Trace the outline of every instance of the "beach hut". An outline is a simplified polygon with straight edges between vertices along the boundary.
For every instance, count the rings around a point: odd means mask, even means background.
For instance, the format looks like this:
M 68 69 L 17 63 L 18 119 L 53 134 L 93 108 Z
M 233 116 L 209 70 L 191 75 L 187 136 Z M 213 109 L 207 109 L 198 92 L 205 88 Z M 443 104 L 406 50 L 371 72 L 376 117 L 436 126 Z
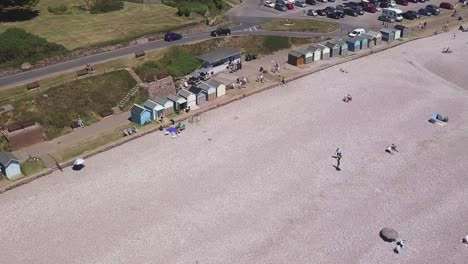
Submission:
M 216 91 L 216 97 L 224 96 L 226 92 L 226 85 L 214 79 L 211 79 L 207 81 L 208 84 L 214 87 L 215 87 Z
M 401 31 L 400 36 L 402 38 L 404 38 L 409 37 L 409 36 L 411 32 L 410 28 L 402 25 L 395 25 L 394 28 L 399 30 Z
M 174 105 L 172 101 L 166 98 L 160 97 L 156 97 L 152 100 L 155 102 L 160 105 L 162 105 L 164 109 L 163 111 L 165 115 L 168 115 L 174 113 Z
M 170 95 L 166 97 L 166 98 L 173 102 L 174 110 L 176 112 L 182 111 L 183 110 L 187 107 L 187 103 L 186 99 L 180 96 L 176 95 Z
M 318 43 L 317 48 L 320 49 L 321 53 L 321 59 L 324 60 L 330 58 L 330 48 L 327 47 L 327 46 L 320 44 L 319 45 Z
M 340 46 L 334 42 L 330 41 L 324 44 L 330 49 L 330 57 L 336 57 L 340 55 Z
M 148 100 L 144 103 L 143 107 L 148 110 L 150 111 L 151 117 L 152 120 L 156 120 L 161 114 L 163 112 L 164 108 L 163 106 L 151 100 Z
M 372 42 L 373 41 L 375 46 L 383 44 L 382 43 L 382 34 L 380 32 L 370 31 L 365 34 L 370 35 L 373 37 L 373 38 Z
M 348 46 L 348 50 L 354 52 L 359 51 L 361 46 L 361 42 L 360 38 L 349 38 L 345 40 Z
M 344 56 L 348 55 L 348 46 L 346 42 L 342 39 L 338 39 L 333 42 L 340 46 L 340 53 L 338 53 L 342 56 Z
M 311 45 L 312 46 L 310 46 L 306 49 L 313 54 L 312 57 L 312 61 L 319 61 L 321 58 L 321 51 L 320 49 L 316 47 Z
M 361 35 L 357 37 L 359 39 L 360 43 L 360 49 L 363 50 L 368 48 L 369 46 L 368 47 L 369 38 L 365 35 Z
M 288 63 L 294 66 L 300 66 L 304 64 L 305 63 L 305 59 L 303 54 L 302 54 L 297 51 L 293 50 L 288 53 Z
M 187 103 L 187 107 L 190 108 L 196 106 L 196 95 L 187 90 L 183 89 L 180 89 L 177 94 L 185 99 L 186 99 Z
M 366 38 L 368 42 L 367 41 L 367 46 L 370 48 L 374 46 L 375 46 L 375 38 L 373 36 L 366 33 L 363 33 L 361 36 Z
M 302 48 L 295 51 L 299 52 L 298 53 L 302 54 L 302 55 L 304 59 L 304 63 L 307 64 L 312 63 L 313 61 L 313 59 L 314 53 L 307 48 Z
M 201 83 L 197 85 L 197 87 L 205 91 L 207 95 L 207 100 L 210 101 L 216 99 L 216 88 L 204 82 L 201 82 Z
M 200 88 L 196 87 L 197 86 L 192 86 L 189 90 L 189 92 L 193 93 L 195 95 L 196 99 L 196 104 L 199 105 L 200 105 L 206 102 L 207 100 L 207 95 L 205 91 Z
M 394 33 L 391 29 L 383 28 L 385 29 L 381 29 L 380 32 L 382 36 L 382 40 L 384 41 L 391 42 L 394 40 Z
M 0 151 L 0 166 L 2 174 L 6 176 L 9 179 L 22 175 L 20 167 L 20 163 L 18 159 L 11 153 L 10 152 Z
M 131 111 L 131 121 L 136 123 L 140 125 L 144 125 L 150 123 L 151 121 L 151 112 L 143 107 L 137 104 L 134 104 L 131 108 L 130 113 Z
M 391 29 L 391 30 L 394 34 L 394 39 L 396 40 L 401 38 L 401 30 L 397 29 L 393 28 L 395 29 Z

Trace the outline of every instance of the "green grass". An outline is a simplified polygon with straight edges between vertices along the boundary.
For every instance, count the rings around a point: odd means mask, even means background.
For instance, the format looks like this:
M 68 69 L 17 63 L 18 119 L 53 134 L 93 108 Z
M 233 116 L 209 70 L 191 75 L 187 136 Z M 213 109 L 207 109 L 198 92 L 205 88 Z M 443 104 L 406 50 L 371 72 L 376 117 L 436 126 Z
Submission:
M 41 159 L 36 158 L 38 159 L 34 160 L 35 159 L 29 159 L 21 163 L 20 166 L 22 172 L 24 176 L 29 176 L 41 171 L 41 170 L 45 168 L 45 166 Z
M 92 139 L 84 141 L 76 146 L 71 147 L 64 149 L 52 154 L 53 157 L 59 162 L 65 162 L 91 151 L 115 141 L 122 138 L 122 129 L 126 128 L 131 126 L 127 125 L 102 134 Z
M 275 19 L 269 22 L 262 24 L 260 27 L 265 30 L 280 31 L 306 31 L 320 33 L 325 33 L 332 32 L 338 29 L 339 27 L 337 23 L 310 19 L 286 19 L 283 18 L 279 19 Z
M 70 123 L 80 115 L 86 125 L 93 123 L 100 120 L 99 112 L 109 110 L 117 105 L 120 100 L 127 94 L 129 90 L 135 86 L 136 82 L 126 71 L 122 70 L 74 81 L 50 88 L 45 91 L 28 94 L 24 97 L 10 103 L 14 106 L 14 110 L 0 116 L 0 125 L 5 126 L 15 121 L 32 120 L 39 122 L 44 127 L 47 138 L 51 139 L 67 133 L 71 130 Z
M 195 22 L 185 17 L 180 17 L 176 15 L 177 9 L 166 5 L 152 4 L 147 5 L 125 2 L 124 10 L 102 14 L 91 14 L 83 10 L 80 6 L 84 5 L 83 0 L 41 0 L 37 6 L 40 11 L 39 16 L 28 21 L 8 23 L 4 23 L 0 24 L 0 32 L 4 31 L 9 28 L 17 27 L 47 39 L 50 42 L 61 44 L 70 50 L 118 40 L 126 40 L 139 37 L 149 33 L 164 32 L 175 28 L 179 28 Z M 63 3 L 68 6 L 72 14 L 57 15 L 47 12 L 48 7 L 56 7 Z

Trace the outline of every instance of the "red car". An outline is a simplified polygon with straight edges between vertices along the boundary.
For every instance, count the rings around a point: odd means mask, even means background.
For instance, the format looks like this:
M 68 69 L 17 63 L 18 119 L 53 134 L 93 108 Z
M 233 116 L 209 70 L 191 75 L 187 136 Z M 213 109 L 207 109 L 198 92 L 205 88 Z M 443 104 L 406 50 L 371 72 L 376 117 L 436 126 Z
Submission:
M 453 4 L 445 2 L 442 2 L 439 7 L 442 8 L 446 9 L 453 10 L 454 8 Z
M 291 3 L 287 3 L 286 6 L 288 9 L 289 10 L 293 10 L 294 9 L 294 5 Z
M 371 13 L 376 13 L 378 10 L 373 6 L 369 5 L 365 7 L 364 6 L 363 11 L 365 11 Z

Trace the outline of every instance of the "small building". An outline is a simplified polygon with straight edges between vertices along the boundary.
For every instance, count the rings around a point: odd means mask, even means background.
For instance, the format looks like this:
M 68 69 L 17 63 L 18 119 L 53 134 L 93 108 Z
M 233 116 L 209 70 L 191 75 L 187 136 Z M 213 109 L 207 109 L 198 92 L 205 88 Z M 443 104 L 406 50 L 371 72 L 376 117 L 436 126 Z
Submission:
M 187 103 L 187 108 L 191 108 L 196 106 L 196 95 L 192 93 L 187 90 L 183 89 L 182 89 L 176 94 L 186 99 Z
M 343 56 L 347 56 L 348 54 L 348 45 L 345 40 L 341 39 L 337 39 L 339 40 L 336 40 L 333 42 L 340 46 L 340 55 Z
M 391 42 L 393 41 L 395 36 L 394 37 L 394 33 L 391 29 L 385 28 L 383 29 L 381 29 L 380 32 L 382 35 L 382 40 L 384 41 Z
M 327 46 L 330 50 L 330 57 L 338 57 L 340 54 L 340 46 L 337 44 L 331 41 L 329 41 L 324 45 Z
M 162 105 L 164 109 L 163 111 L 165 115 L 168 115 L 174 113 L 174 106 L 173 102 L 166 98 L 161 97 L 157 97 L 153 99 L 153 101 L 160 105 Z
M 409 37 L 409 36 L 411 32 L 410 28 L 402 25 L 395 25 L 394 28 L 399 30 L 401 31 L 400 36 L 401 38 L 405 38 Z
M 237 48 L 227 47 L 225 48 L 221 48 L 205 54 L 197 57 L 202 63 L 201 67 L 203 72 L 209 72 L 218 73 L 226 70 L 229 65 L 239 63 L 241 60 L 241 50 Z
M 12 153 L 3 151 L 0 151 L 0 166 L 2 174 L 6 176 L 10 180 L 18 176 L 22 175 L 19 161 Z
M 200 105 L 206 102 L 207 100 L 207 93 L 202 89 L 195 86 L 191 86 L 193 87 L 190 87 L 189 92 L 193 93 L 195 95 L 196 99 L 196 104 L 199 105 Z
M 214 87 L 215 87 L 216 91 L 216 97 L 220 97 L 225 95 L 226 91 L 226 85 L 216 80 L 212 79 L 211 79 L 207 81 L 207 85 L 208 84 Z
M 374 42 L 373 46 L 381 45 L 382 43 L 382 34 L 380 32 L 370 31 L 364 34 L 369 35 L 373 37 L 372 42 Z
M 310 46 L 306 49 L 313 54 L 312 57 L 312 61 L 319 61 L 321 58 L 321 50 L 315 46 L 311 46 L 313 45 Z
M 321 53 L 321 59 L 324 60 L 330 58 L 330 50 L 327 46 L 320 44 L 319 45 L 318 43 L 317 48 L 320 49 Z
M 366 38 L 367 40 L 367 45 L 369 48 L 373 48 L 371 47 L 375 46 L 375 41 L 373 36 L 368 34 L 369 33 L 363 33 L 361 36 Z
M 369 36 L 367 36 L 363 34 L 357 37 L 360 41 L 360 49 L 363 50 L 368 48 L 369 46 L 368 41 L 369 43 Z
M 207 100 L 210 101 L 216 99 L 216 88 L 204 82 L 201 82 L 201 83 L 197 85 L 197 87 L 205 91 L 207 95 Z
M 186 99 L 180 96 L 176 95 L 170 95 L 166 97 L 166 98 L 173 102 L 174 110 L 174 111 L 178 112 L 183 110 L 186 109 L 187 105 L 187 103 Z
M 396 40 L 401 38 L 401 30 L 397 29 L 393 28 L 395 29 L 391 29 L 394 34 L 394 39 Z
M 137 104 L 134 104 L 131 109 L 130 111 L 131 113 L 131 121 L 136 123 L 140 125 L 144 125 L 150 123 L 151 121 L 151 112 L 143 107 Z
M 288 63 L 294 66 L 300 66 L 304 64 L 305 64 L 305 59 L 304 55 L 298 52 L 298 51 L 293 50 L 288 53 Z
M 307 64 L 312 63 L 313 61 L 313 59 L 314 53 L 307 48 L 302 48 L 295 51 L 299 52 L 298 53 L 302 54 L 302 55 L 304 59 L 304 63 Z
M 361 48 L 361 42 L 360 38 L 356 37 L 358 38 L 350 38 L 346 39 L 346 42 L 348 46 L 348 50 L 354 52 L 356 52 L 360 50 Z
M 158 119 L 161 114 L 164 110 L 164 107 L 161 105 L 151 100 L 147 100 L 144 104 L 143 107 L 148 110 L 149 110 L 151 115 L 151 119 L 154 120 Z

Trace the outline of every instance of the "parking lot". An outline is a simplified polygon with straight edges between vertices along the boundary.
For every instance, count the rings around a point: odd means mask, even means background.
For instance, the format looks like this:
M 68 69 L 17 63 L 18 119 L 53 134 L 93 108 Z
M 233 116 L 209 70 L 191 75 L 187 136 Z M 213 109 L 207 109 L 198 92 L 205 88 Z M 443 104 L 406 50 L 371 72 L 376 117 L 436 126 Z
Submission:
M 343 5 L 352 1 L 338 0 L 331 2 L 323 3 L 317 1 L 316 5 L 307 5 L 303 8 L 296 6 L 295 5 L 293 10 L 283 11 L 279 11 L 273 8 L 265 6 L 262 1 L 246 0 L 239 7 L 232 11 L 232 15 L 251 17 L 290 18 L 317 19 L 331 20 L 344 25 L 347 25 L 342 27 L 346 29 L 354 28 L 377 29 L 382 28 L 382 22 L 377 20 L 382 11 L 380 11 L 373 13 L 364 12 L 364 15 L 359 15 L 358 17 L 346 16 L 340 19 L 332 19 L 325 16 L 306 16 L 307 11 L 311 9 L 316 10 L 323 9 L 327 7 L 335 7 L 338 5 Z M 430 4 L 434 5 L 438 7 L 441 2 L 448 2 L 445 0 L 432 0 L 422 3 L 421 2 L 415 3 L 409 2 L 407 6 L 397 5 L 394 7 L 405 12 L 409 10 L 417 11 L 421 8 L 423 8 Z M 440 9 L 440 15 L 453 12 L 453 10 Z M 456 1 L 448 1 L 449 2 L 459 7 L 462 5 Z M 422 22 L 429 17 L 421 16 L 420 21 Z M 404 19 L 402 22 L 403 25 L 411 21 Z

